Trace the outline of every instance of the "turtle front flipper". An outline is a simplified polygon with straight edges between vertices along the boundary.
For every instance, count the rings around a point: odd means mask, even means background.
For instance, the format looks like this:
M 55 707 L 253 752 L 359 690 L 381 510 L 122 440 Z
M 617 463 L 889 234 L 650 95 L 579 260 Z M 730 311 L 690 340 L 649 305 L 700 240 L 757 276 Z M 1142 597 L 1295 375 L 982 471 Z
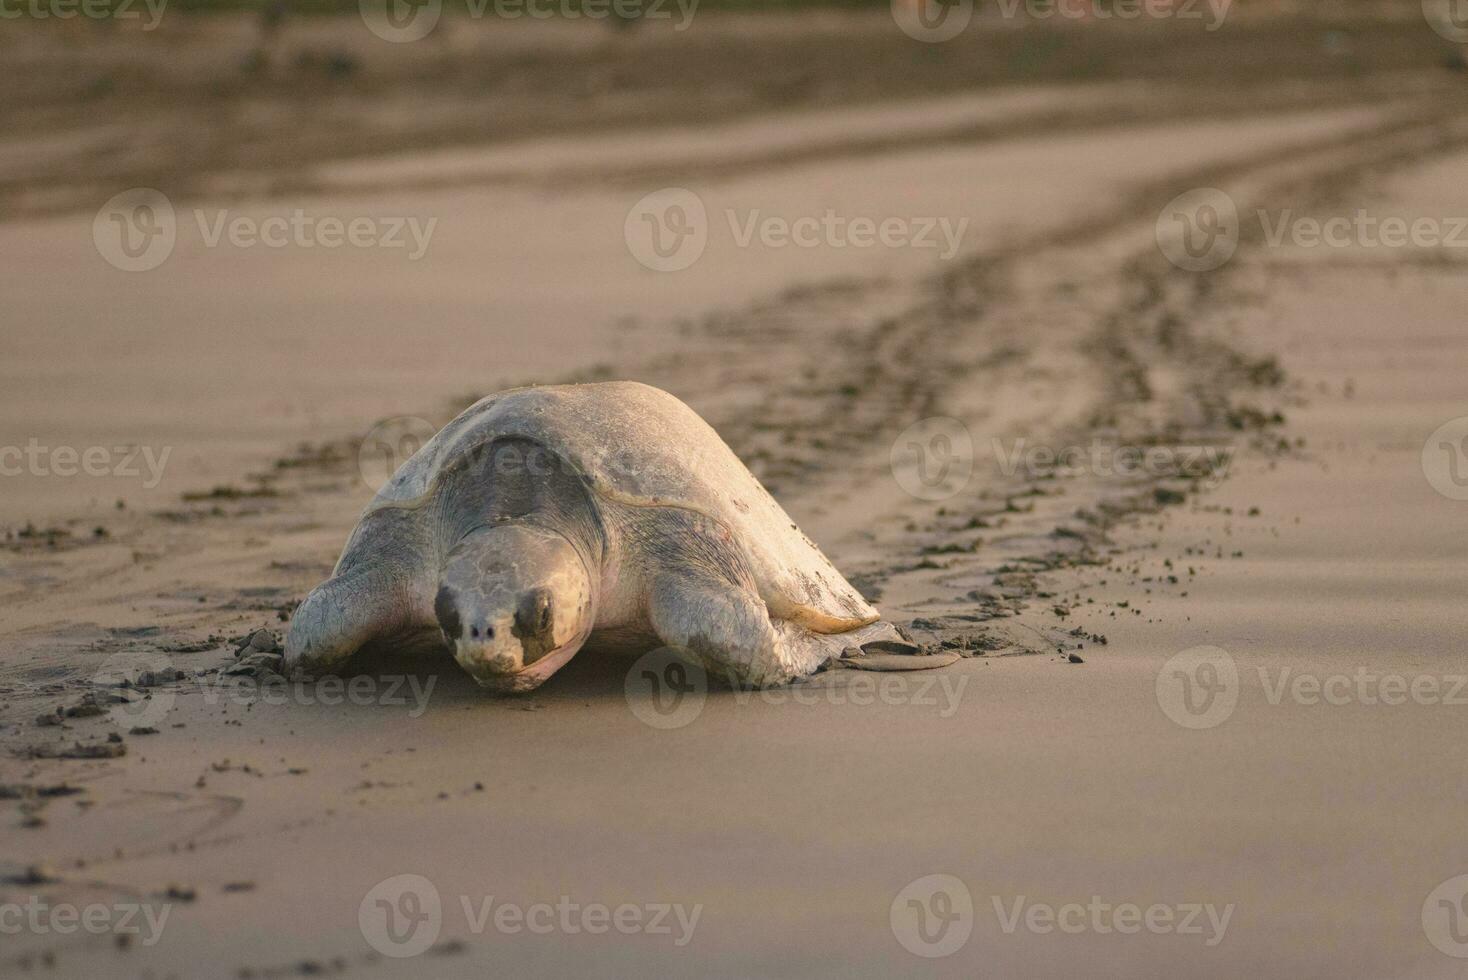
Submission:
M 736 687 L 765 687 L 785 683 L 806 672 L 780 657 L 780 640 L 758 595 L 710 570 L 685 569 L 665 572 L 656 578 L 648 602 L 649 619 L 663 643 L 710 674 Z
M 361 566 L 333 577 L 312 591 L 294 614 L 285 646 L 284 673 L 292 675 L 317 676 L 335 671 L 367 643 L 433 626 L 432 612 L 409 577 L 392 567 Z

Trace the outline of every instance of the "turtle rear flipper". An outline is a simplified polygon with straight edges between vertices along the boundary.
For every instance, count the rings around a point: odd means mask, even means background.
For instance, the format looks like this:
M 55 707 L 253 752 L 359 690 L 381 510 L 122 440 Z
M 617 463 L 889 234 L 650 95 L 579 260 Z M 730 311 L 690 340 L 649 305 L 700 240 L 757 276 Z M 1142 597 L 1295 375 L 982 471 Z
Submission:
M 905 671 L 931 669 L 950 665 L 962 658 L 950 651 L 927 653 L 923 647 L 904 638 L 892 622 L 878 621 L 844 633 L 834 634 L 816 633 L 792 623 L 779 622 L 775 624 L 787 657 L 806 663 L 822 664 L 833 660 L 832 665 L 872 671 Z
M 940 651 L 932 654 L 919 653 L 910 655 L 902 654 L 879 653 L 843 659 L 842 665 L 856 669 L 870 671 L 909 671 L 933 669 L 948 666 L 963 658 L 953 651 Z

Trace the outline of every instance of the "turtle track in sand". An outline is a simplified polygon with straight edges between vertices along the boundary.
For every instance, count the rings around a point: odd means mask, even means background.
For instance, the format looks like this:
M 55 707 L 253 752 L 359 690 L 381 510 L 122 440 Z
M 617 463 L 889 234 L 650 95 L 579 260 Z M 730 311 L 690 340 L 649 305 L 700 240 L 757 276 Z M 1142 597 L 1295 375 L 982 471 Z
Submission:
M 1066 446 L 1097 435 L 1141 445 L 1226 445 L 1245 437 L 1277 446 L 1268 421 L 1291 396 L 1267 358 L 1237 351 L 1228 340 L 1228 317 L 1244 314 L 1259 271 L 1243 250 L 1226 268 L 1202 277 L 1173 270 L 1156 250 L 1151 227 L 1160 206 L 1183 188 L 1224 184 L 1244 207 L 1283 196 L 1297 208 L 1329 201 L 1362 175 L 1449 151 L 1468 142 L 1468 114 L 1438 104 L 1380 125 L 1143 186 L 1103 213 L 973 256 L 919 282 L 835 281 L 788 291 L 760 304 L 681 325 L 687 343 L 680 352 L 611 367 L 610 373 L 664 386 L 705 416 L 860 588 L 881 601 L 884 614 L 933 640 L 976 649 L 1051 649 L 1073 642 L 1042 605 L 1039 615 L 1013 615 L 1039 598 L 1062 608 L 1074 600 L 1072 580 L 1044 574 L 1075 564 L 1116 560 L 1105 539 L 1111 523 L 1180 500 L 1192 481 L 1162 477 L 1139 480 L 1002 471 L 989 441 L 1025 437 L 1031 445 Z M 96 539 L 80 524 L 60 542 L 14 541 L 24 563 L 4 587 L 11 618 L 4 639 L 13 656 L 0 722 L 20 722 L 17 740 L 31 741 L 30 719 L 83 690 L 93 668 L 81 651 L 111 652 L 90 640 L 97 624 L 156 627 L 166 647 L 280 622 L 330 567 L 360 496 L 352 440 L 300 448 L 267 472 L 241 479 L 237 492 L 190 502 L 165 513 L 119 512 Z M 889 468 L 892 439 L 913 421 L 937 414 L 962 420 L 974 439 L 974 479 L 963 494 L 931 504 L 905 494 Z M 212 650 L 169 655 L 180 666 L 207 669 L 230 661 L 224 644 Z M 66 589 L 70 622 L 59 624 L 45 597 Z
M 1036 575 L 1070 565 L 1108 563 L 1106 529 L 1120 519 L 1181 501 L 1209 470 L 1157 473 L 1142 480 L 1002 471 L 991 450 L 1022 436 L 1033 446 L 1084 446 L 1094 437 L 1116 444 L 1176 449 L 1179 459 L 1248 442 L 1275 452 L 1288 447 L 1273 430 L 1292 394 L 1268 352 L 1242 352 L 1229 342 L 1229 318 L 1245 315 L 1260 271 L 1246 253 L 1260 238 L 1256 224 L 1242 223 L 1241 254 L 1221 269 L 1203 276 L 1175 269 L 1158 251 L 1151 231 L 1160 206 L 1187 187 L 1228 186 L 1244 212 L 1285 200 L 1297 210 L 1329 205 L 1363 176 L 1450 151 L 1468 142 L 1468 113 L 1432 106 L 1361 133 L 1335 136 L 1224 166 L 1201 169 L 1143 187 L 1101 216 L 968 259 L 912 289 L 910 306 L 870 319 L 862 311 L 903 297 L 896 284 L 838 282 L 788 293 L 772 303 L 710 317 L 694 328 L 720 351 L 692 381 L 687 357 L 652 366 L 644 378 L 688 397 L 815 536 L 842 554 L 842 568 L 897 621 L 915 620 L 935 641 L 980 649 L 1066 646 L 1069 637 L 1061 625 L 1037 631 L 1027 616 L 1020 633 L 981 627 L 1061 588 Z M 891 473 L 888 453 L 894 437 L 912 422 L 931 416 L 956 417 L 974 438 L 974 476 L 965 493 L 931 504 L 904 493 Z M 823 515 L 866 530 L 841 542 L 822 535 Z M 722 401 L 701 392 L 731 392 Z

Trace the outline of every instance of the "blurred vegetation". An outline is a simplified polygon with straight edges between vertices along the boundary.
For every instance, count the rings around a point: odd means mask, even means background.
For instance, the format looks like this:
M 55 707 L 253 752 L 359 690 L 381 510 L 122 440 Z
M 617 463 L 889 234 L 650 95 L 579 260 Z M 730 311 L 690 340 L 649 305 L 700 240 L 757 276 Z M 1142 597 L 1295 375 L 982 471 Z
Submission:
M 1420 0 L 1229 0 L 1229 11 L 1245 10 L 1293 15 L 1309 14 L 1358 16 L 1409 9 L 1420 15 Z M 313 15 L 357 13 L 360 0 L 164 0 L 169 10 L 208 13 L 212 12 L 257 11 L 267 16 L 301 14 Z M 681 0 L 686 4 L 696 3 L 697 10 L 782 11 L 820 9 L 849 10 L 886 9 L 892 0 Z M 1087 6 L 1102 11 L 1162 2 L 1158 0 L 1013 0 L 1017 3 L 1037 6 L 1083 2 Z M 559 16 L 563 11 L 582 11 L 588 0 L 499 0 L 503 3 L 517 3 Z M 497 0 L 440 0 L 445 14 L 480 12 Z M 1190 5 L 1190 16 L 1208 16 L 1210 0 L 1174 0 L 1174 6 Z M 660 9 L 677 12 L 679 0 L 622 0 L 635 6 L 650 7 L 657 3 Z M 975 0 L 975 10 L 981 15 L 986 11 L 995 14 L 1002 8 L 999 0 Z M 91 5 L 114 7 L 127 3 L 139 9 L 145 0 L 86 0 Z M 591 7 L 606 11 L 614 0 L 589 0 Z M 1054 14 L 1047 19 L 1063 22 L 1071 19 Z M 1169 19 L 1165 17 L 1134 17 L 1139 21 Z M 406 4 L 422 4 L 429 0 L 400 0 Z

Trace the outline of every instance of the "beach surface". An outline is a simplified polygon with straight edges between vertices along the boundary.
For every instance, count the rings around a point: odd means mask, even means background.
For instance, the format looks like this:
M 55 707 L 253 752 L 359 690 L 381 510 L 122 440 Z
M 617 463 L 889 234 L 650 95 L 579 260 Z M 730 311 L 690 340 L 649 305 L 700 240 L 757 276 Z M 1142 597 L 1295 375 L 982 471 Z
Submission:
M 565 129 L 333 156 L 303 145 L 251 185 L 247 160 L 165 190 L 177 218 L 172 253 L 143 274 L 114 268 L 94 234 L 95 209 L 42 201 L 18 178 L 0 189 L 26 205 L 0 227 L 7 308 L 0 363 L 0 446 L 36 446 L 40 465 L 0 479 L 0 822 L 0 898 L 23 907 L 137 908 L 137 931 L 36 928 L 5 936 L 0 969 L 50 976 L 528 975 L 813 976 L 1459 976 L 1468 945 L 1464 769 L 1455 745 L 1468 697 L 1459 579 L 1467 557 L 1468 425 L 1464 416 L 1468 131 L 1460 76 L 1430 65 L 1244 87 L 1044 78 L 999 88 L 738 106 L 708 119 Z M 296 685 L 225 674 L 256 630 L 282 635 L 294 606 L 325 577 L 375 487 L 423 438 L 479 396 L 510 385 L 618 378 L 665 387 L 705 416 L 842 571 L 897 624 L 964 659 L 933 673 L 827 672 L 789 688 L 749 693 L 699 683 L 670 702 L 642 686 L 647 664 L 586 651 L 531 696 L 488 697 L 448 660 L 383 656 L 353 665 L 353 682 Z M 209 241 L 220 215 L 254 225 L 294 215 L 435 223 L 424 248 L 276 248 Z M 686 268 L 659 272 L 632 219 L 670 187 L 702 208 L 705 245 Z M 905 227 L 903 244 L 836 244 L 826 214 Z M 56 447 L 108 449 L 106 473 L 62 476 Z M 811 247 L 744 230 L 808 218 L 821 226 Z M 1382 239 L 1383 220 L 1430 223 L 1440 233 Z M 79 155 L 69 193 L 107 184 Z

